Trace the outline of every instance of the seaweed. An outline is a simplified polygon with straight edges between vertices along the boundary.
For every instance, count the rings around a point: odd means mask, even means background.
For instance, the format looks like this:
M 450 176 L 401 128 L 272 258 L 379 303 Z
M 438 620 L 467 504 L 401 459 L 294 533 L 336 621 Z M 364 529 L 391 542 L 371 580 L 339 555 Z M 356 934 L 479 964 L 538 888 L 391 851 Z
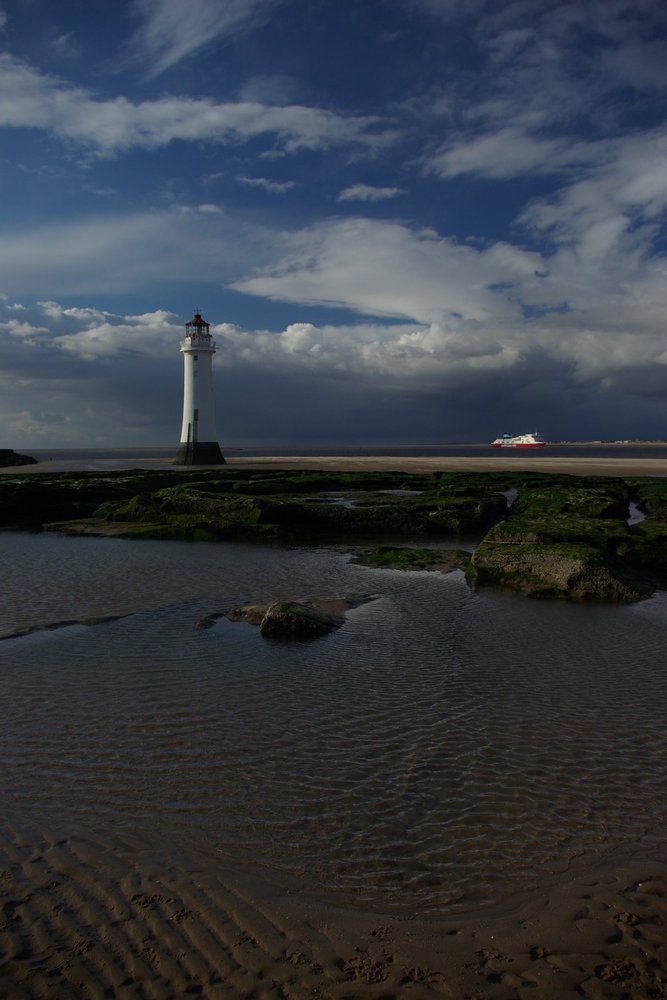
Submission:
M 6 474 L 0 481 L 0 524 L 9 527 L 167 539 L 202 540 L 236 540 L 307 544 L 333 540 L 428 541 L 463 539 L 480 543 L 466 573 L 473 586 L 500 585 L 532 594 L 592 595 L 596 592 L 608 599 L 626 599 L 630 589 L 639 596 L 667 579 L 667 482 L 648 478 L 583 477 L 526 471 L 406 473 L 402 472 L 242 469 L 228 467 L 212 470 L 143 470 L 103 473 Z M 377 557 L 387 566 L 392 559 L 426 565 L 431 556 L 394 555 Z M 639 524 L 628 525 L 628 510 L 631 499 L 646 516 Z M 518 492 L 510 508 L 505 494 L 510 488 Z

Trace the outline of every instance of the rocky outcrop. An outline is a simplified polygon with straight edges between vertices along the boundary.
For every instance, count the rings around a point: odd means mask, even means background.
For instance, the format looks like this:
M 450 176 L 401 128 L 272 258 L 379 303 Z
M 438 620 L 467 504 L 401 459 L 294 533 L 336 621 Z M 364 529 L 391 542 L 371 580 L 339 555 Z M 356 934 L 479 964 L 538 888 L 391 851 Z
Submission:
M 491 529 L 477 548 L 471 562 L 467 579 L 475 586 L 498 586 L 530 596 L 627 603 L 639 600 L 651 592 L 655 585 L 634 555 L 641 536 L 627 524 L 631 488 L 624 481 L 600 479 L 560 481 L 543 478 L 527 482 L 519 493 L 506 518 Z
M 343 622 L 346 611 L 373 598 L 366 595 L 355 595 L 342 598 L 301 600 L 303 601 L 254 602 L 230 609 L 227 613 L 227 618 L 234 622 L 245 622 L 258 626 L 264 638 L 281 640 L 312 639 L 328 634 L 338 628 Z
M 37 460 L 33 457 L 20 454 L 10 449 L 0 449 L 0 467 L 9 467 L 25 465 L 37 464 Z
M 503 586 L 525 594 L 626 602 L 637 599 L 656 586 L 667 586 L 667 479 L 638 477 L 630 479 L 521 472 L 467 473 L 339 472 L 236 469 L 225 467 L 214 470 L 51 473 L 35 475 L 6 471 L 0 478 L 0 525 L 81 534 L 106 534 L 137 539 L 225 540 L 301 544 L 324 540 L 377 546 L 357 560 L 365 565 L 446 571 L 454 565 L 464 568 L 471 584 Z M 313 625 L 313 603 L 297 601 L 309 612 L 280 612 L 284 634 L 311 633 L 325 625 Z M 470 565 L 467 553 L 436 552 L 434 542 L 447 539 L 466 544 L 482 540 Z M 646 515 L 641 523 L 627 521 L 631 501 Z M 0 453 L 13 462 L 22 457 L 7 451 Z
M 645 597 L 650 591 L 650 584 L 638 578 L 614 560 L 606 557 L 599 549 L 580 545 L 556 544 L 507 544 L 485 540 L 478 547 L 472 558 L 469 579 L 473 585 L 491 585 L 510 589 L 532 597 L 560 597 L 572 600 L 591 600 L 630 603 Z
M 266 611 L 260 623 L 260 632 L 264 637 L 282 639 L 293 639 L 316 638 L 332 631 L 340 624 L 338 620 L 321 615 L 305 605 L 298 602 L 287 602 L 272 604 Z

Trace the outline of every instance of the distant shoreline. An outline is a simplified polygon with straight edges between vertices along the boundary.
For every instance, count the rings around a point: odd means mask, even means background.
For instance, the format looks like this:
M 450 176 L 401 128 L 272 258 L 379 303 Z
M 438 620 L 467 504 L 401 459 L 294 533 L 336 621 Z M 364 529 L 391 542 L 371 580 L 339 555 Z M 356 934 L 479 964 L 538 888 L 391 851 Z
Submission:
M 223 454 L 249 453 L 254 455 L 275 454 L 298 454 L 325 455 L 357 453 L 399 453 L 403 451 L 432 451 L 444 449 L 491 449 L 491 441 L 460 442 L 454 441 L 423 442 L 379 444 L 371 443 L 350 444 L 306 445 L 294 443 L 287 445 L 272 445 L 258 444 L 237 445 L 221 443 Z M 43 460 L 46 455 L 80 454 L 147 454 L 158 455 L 177 454 L 177 445 L 154 446 L 148 445 L 121 445 L 105 447 L 78 447 L 46 448 L 38 446 L 9 449 L 24 455 L 33 455 Z M 571 439 L 547 440 L 545 450 L 564 447 L 571 448 L 667 448 L 667 439 Z
M 594 441 L 552 444 L 541 450 L 494 449 L 488 444 L 375 446 L 344 447 L 327 449 L 223 448 L 227 467 L 349 471 L 356 470 L 392 470 L 410 472 L 460 471 L 464 472 L 515 471 L 532 470 L 537 472 L 611 476 L 667 476 L 667 442 L 656 441 L 623 443 Z M 38 459 L 36 464 L 1 467 L 0 475 L 31 475 L 62 472 L 114 472 L 137 469 L 158 470 L 179 470 L 185 474 L 198 467 L 174 466 L 175 448 L 116 448 L 112 449 L 38 449 L 20 452 Z

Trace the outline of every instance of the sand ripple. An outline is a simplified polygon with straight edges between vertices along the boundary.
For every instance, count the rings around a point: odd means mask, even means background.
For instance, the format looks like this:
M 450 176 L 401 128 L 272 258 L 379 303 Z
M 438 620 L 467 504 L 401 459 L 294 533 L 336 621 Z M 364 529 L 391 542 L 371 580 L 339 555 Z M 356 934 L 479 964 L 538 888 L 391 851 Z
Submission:
M 275 998 L 426 997 L 632 996 L 665 997 L 665 921 L 667 917 L 667 868 L 634 863 L 552 885 L 538 899 L 517 899 L 508 910 L 441 921 L 402 920 L 350 907 L 341 896 L 317 897 L 295 884 L 270 882 L 179 840 L 89 833 L 55 837 L 39 833 L 29 836 L 13 827 L 0 837 L 0 996 L 14 998 L 69 997 L 156 997 Z

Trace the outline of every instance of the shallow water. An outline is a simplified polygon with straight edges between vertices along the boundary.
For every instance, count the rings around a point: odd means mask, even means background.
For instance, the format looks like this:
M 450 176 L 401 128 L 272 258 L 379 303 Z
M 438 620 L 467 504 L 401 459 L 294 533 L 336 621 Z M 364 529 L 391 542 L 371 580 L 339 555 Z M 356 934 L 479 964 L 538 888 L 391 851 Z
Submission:
M 270 548 L 250 545 L 131 541 L 3 533 L 0 537 L 5 593 L 0 609 L 0 633 L 61 622 L 125 614 L 118 620 L 39 631 L 0 642 L 0 729 L 4 813 L 45 823 L 66 821 L 91 828 L 159 826 L 184 831 L 233 856 L 237 851 L 320 884 L 335 884 L 365 897 L 434 908 L 490 901 L 567 865 L 586 852 L 604 852 L 633 841 L 664 821 L 667 594 L 627 608 L 540 602 L 503 594 L 470 592 L 461 573 L 407 573 L 356 567 L 343 550 Z M 211 630 L 196 629 L 197 620 L 244 600 L 364 593 L 375 598 L 350 612 L 342 629 L 316 642 L 286 645 L 264 641 L 256 629 L 221 618 Z

